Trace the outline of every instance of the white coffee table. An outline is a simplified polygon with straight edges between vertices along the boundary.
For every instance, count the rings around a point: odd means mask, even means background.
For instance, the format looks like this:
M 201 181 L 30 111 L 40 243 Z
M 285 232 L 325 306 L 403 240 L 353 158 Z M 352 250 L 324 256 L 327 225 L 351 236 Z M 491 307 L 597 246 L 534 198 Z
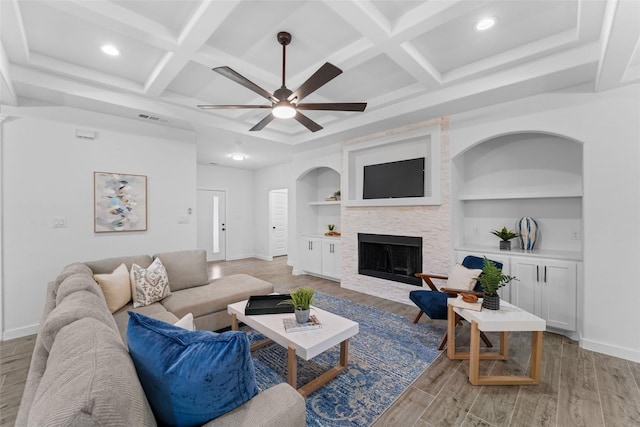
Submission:
M 543 332 L 546 328 L 546 321 L 511 304 L 500 300 L 500 310 L 483 309 L 479 312 L 454 306 L 450 304 L 456 298 L 450 298 L 448 305 L 448 341 L 447 356 L 451 359 L 469 359 L 469 381 L 474 385 L 522 385 L 539 384 L 541 369 L 542 341 Z M 529 376 L 499 376 L 493 375 L 479 376 L 479 359 L 508 360 L 508 335 L 509 331 L 532 331 L 530 366 Z M 470 346 L 470 352 L 457 352 L 455 346 L 455 319 L 457 314 L 471 323 Z M 480 352 L 480 331 L 487 332 L 500 332 L 500 352 Z
M 322 325 L 322 328 L 306 331 L 286 333 L 281 319 L 288 317 L 293 317 L 294 313 L 280 314 L 246 315 L 244 313 L 247 300 L 228 305 L 228 312 L 232 317 L 232 330 L 238 330 L 238 322 L 242 322 L 268 338 L 251 346 L 252 351 L 272 341 L 288 349 L 287 366 L 287 382 L 296 389 L 297 383 L 297 355 L 307 361 L 340 343 L 340 358 L 338 364 L 324 373 L 298 389 L 303 396 L 307 396 L 347 369 L 348 359 L 348 339 L 357 334 L 359 330 L 358 323 L 312 306 L 312 314 L 315 314 Z

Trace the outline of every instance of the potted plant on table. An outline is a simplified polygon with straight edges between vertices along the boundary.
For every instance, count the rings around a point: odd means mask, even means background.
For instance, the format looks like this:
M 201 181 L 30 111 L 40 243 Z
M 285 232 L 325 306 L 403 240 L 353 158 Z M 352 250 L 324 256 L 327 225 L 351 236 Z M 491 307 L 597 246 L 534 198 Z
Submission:
M 500 230 L 493 230 L 490 232 L 501 239 L 500 244 L 500 250 L 511 250 L 511 244 L 510 240 L 514 238 L 519 236 L 519 234 L 509 230 L 505 226 Z
M 500 299 L 498 293 L 498 289 L 517 279 L 512 276 L 504 274 L 501 269 L 496 266 L 492 261 L 484 257 L 482 273 L 478 279 L 482 286 L 484 292 L 482 307 L 493 310 L 499 310 L 500 306 Z
M 310 311 L 310 306 L 314 300 L 315 290 L 305 287 L 300 287 L 289 291 L 290 299 L 285 300 L 280 303 L 281 304 L 293 305 L 297 323 L 308 323 Z

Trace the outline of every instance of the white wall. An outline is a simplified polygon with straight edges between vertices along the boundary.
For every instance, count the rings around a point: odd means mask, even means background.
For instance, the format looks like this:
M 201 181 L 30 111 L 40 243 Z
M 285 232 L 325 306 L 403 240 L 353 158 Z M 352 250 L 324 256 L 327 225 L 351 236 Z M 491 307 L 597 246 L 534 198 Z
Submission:
M 195 221 L 178 225 L 178 217 L 187 215 L 188 208 L 195 209 L 196 161 L 195 137 L 191 132 L 166 130 L 167 138 L 143 135 L 150 125 L 122 119 L 100 117 L 96 122 L 109 123 L 114 127 L 104 128 L 90 127 L 98 135 L 94 141 L 75 138 L 76 129 L 87 129 L 87 113 L 49 107 L 58 116 L 55 121 L 25 116 L 5 121 L 3 125 L 2 187 L 3 203 L 2 243 L 4 340 L 36 332 L 42 311 L 47 283 L 58 275 L 68 263 L 122 255 L 149 254 L 195 247 Z M 145 232 L 94 233 L 93 212 L 93 171 L 129 173 L 147 176 L 148 228 Z M 53 217 L 66 217 L 67 228 L 52 228 Z M 136 134 L 111 131 L 116 128 L 137 129 Z M 162 127 L 154 125 L 151 134 L 162 131 Z M 62 116 L 67 122 L 59 121 Z
M 253 171 L 210 165 L 197 164 L 197 189 L 221 190 L 226 192 L 226 259 L 229 260 L 253 257 L 254 253 L 253 243 L 254 239 L 254 214 L 259 216 L 260 212 L 255 212 L 253 181 Z M 268 209 L 261 213 L 268 216 Z
M 253 179 L 255 211 L 254 224 L 254 253 L 257 258 L 271 260 L 270 245 L 271 226 L 269 223 L 269 195 L 270 191 L 278 189 L 289 189 L 288 195 L 291 195 L 293 186 L 291 175 L 292 163 L 287 163 L 254 171 Z M 288 252 L 294 251 L 296 246 L 291 246 L 295 241 L 295 235 L 293 234 L 289 223 L 288 242 Z M 291 200 L 289 200 L 289 218 L 292 218 L 292 207 Z
M 640 171 L 640 86 L 632 85 L 620 89 L 596 94 L 577 90 L 567 93 L 552 93 L 451 117 L 451 158 L 479 142 L 509 133 L 537 131 L 548 132 L 584 143 L 583 159 L 584 283 L 579 300 L 581 307 L 581 345 L 585 348 L 640 362 L 640 341 L 635 314 L 640 296 L 638 281 L 640 274 Z

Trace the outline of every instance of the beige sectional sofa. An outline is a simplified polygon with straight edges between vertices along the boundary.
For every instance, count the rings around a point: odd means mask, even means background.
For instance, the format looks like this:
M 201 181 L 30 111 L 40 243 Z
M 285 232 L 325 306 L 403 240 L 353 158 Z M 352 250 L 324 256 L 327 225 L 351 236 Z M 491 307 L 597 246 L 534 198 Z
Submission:
M 48 286 L 44 311 L 16 423 L 17 426 L 109 425 L 118 426 L 152 426 L 156 423 L 126 347 L 127 311 L 135 311 L 157 319 L 173 323 L 186 314 L 192 312 L 197 329 L 217 330 L 230 325 L 230 317 L 226 312 L 226 305 L 257 295 L 273 292 L 273 285 L 251 276 L 240 274 L 213 280 L 208 279 L 205 252 L 199 250 L 114 258 L 68 265 Z M 134 262 L 142 267 L 149 266 L 155 257 L 161 260 L 167 271 L 171 295 L 158 302 L 142 307 L 134 308 L 130 303 L 112 314 L 107 307 L 104 296 L 92 275 L 110 273 L 123 262 L 129 270 Z M 284 383 L 263 391 L 237 408 L 207 423 L 206 426 L 306 426 L 306 411 L 304 399 L 294 388 Z

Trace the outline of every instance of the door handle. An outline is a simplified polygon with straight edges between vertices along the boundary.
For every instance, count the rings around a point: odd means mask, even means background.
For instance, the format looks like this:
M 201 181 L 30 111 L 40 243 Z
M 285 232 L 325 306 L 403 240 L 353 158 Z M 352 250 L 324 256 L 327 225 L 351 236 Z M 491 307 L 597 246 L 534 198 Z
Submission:
M 277 227 L 273 226 L 272 229 L 275 230 L 276 228 Z

